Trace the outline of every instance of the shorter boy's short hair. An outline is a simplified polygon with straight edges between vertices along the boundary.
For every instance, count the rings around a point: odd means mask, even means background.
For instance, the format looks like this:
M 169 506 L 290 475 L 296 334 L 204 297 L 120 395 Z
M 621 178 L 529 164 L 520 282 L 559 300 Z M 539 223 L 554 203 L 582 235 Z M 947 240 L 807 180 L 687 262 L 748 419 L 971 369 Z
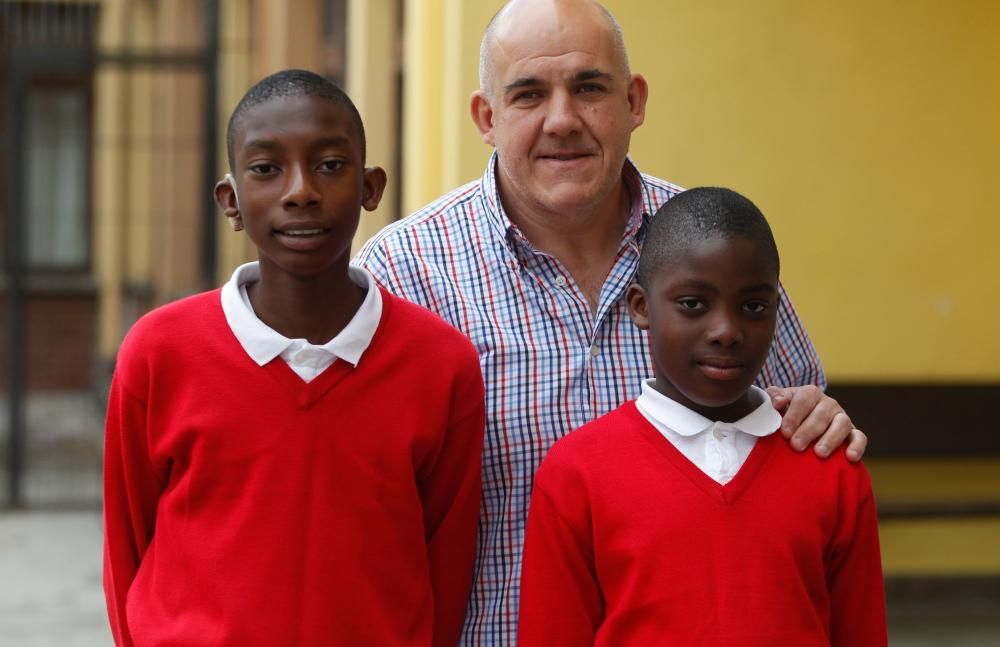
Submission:
M 277 97 L 314 97 L 330 101 L 344 107 L 347 111 L 352 129 L 358 137 L 363 161 L 366 155 L 366 138 L 362 119 L 354 103 L 344 91 L 331 81 L 311 71 L 299 69 L 288 69 L 269 75 L 258 82 L 247 91 L 234 110 L 228 122 L 226 137 L 228 158 L 230 169 L 234 168 L 234 141 L 246 114 L 255 107 Z
M 763 214 L 749 199 L 730 189 L 717 187 L 698 187 L 680 193 L 662 205 L 649 222 L 641 252 L 637 276 L 638 284 L 648 289 L 655 273 L 664 262 L 685 252 L 694 244 L 712 237 L 735 238 L 748 238 L 760 244 L 763 251 L 773 263 L 776 272 L 780 270 L 780 261 L 776 244 L 771 230 Z

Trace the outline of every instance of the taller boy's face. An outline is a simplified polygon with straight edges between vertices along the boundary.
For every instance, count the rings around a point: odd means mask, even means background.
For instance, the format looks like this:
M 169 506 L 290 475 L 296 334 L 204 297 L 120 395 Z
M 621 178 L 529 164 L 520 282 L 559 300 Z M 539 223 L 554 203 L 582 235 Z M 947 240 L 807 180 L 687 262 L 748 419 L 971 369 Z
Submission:
M 712 420 L 735 421 L 750 412 L 757 403 L 752 402 L 747 392 L 765 362 L 774 336 L 778 301 L 778 271 L 758 242 L 745 238 L 726 239 L 716 236 L 693 244 L 691 248 L 660 266 L 647 290 L 635 284 L 629 288 L 628 301 L 633 319 L 639 327 L 648 331 L 657 390 Z
M 375 209 L 385 184 L 385 173 L 380 169 L 365 169 L 361 144 L 345 107 L 321 98 L 304 96 L 275 97 L 251 109 L 244 116 L 234 141 L 234 174 L 239 193 L 239 218 L 257 249 L 263 272 L 276 270 L 296 276 L 311 276 L 349 262 L 351 242 L 357 227 L 361 208 Z M 227 216 L 236 203 L 232 199 Z

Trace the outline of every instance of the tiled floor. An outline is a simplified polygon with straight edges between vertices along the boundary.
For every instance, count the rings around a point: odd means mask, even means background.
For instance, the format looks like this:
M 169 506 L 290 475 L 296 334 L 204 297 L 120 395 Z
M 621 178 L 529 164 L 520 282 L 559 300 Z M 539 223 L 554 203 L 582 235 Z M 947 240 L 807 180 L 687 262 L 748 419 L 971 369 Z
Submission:
M 7 647 L 103 647 L 112 644 L 106 622 L 101 584 L 101 524 L 99 514 L 95 512 L 56 512 L 0 513 L 0 637 L 0 645 Z M 934 599 L 935 586 L 907 594 L 908 601 L 890 601 L 890 645 L 894 647 L 995 647 L 1000 645 L 1000 600 L 992 594 L 948 599 Z

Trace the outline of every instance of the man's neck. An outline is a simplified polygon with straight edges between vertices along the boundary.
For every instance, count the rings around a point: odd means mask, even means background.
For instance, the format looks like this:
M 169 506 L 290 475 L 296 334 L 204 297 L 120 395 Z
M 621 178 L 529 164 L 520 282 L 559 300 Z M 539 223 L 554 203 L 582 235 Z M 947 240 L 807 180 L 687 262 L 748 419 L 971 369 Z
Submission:
M 534 247 L 558 260 L 566 269 L 589 302 L 592 312 L 596 312 L 604 283 L 615 261 L 630 214 L 630 196 L 623 182 L 619 183 L 611 193 L 593 209 L 561 213 L 539 212 L 505 199 L 502 182 L 498 176 L 504 207 L 508 217 Z

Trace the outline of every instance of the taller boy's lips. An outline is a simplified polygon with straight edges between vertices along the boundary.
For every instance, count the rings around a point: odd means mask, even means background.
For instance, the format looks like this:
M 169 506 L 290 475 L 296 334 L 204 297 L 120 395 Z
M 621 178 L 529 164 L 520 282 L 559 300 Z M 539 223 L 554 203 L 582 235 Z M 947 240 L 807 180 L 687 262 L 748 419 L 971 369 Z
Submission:
M 301 227 L 292 227 L 275 230 L 274 234 L 286 248 L 296 251 L 309 251 L 316 248 L 323 243 L 330 230 L 326 228 L 310 226 L 305 226 Z

